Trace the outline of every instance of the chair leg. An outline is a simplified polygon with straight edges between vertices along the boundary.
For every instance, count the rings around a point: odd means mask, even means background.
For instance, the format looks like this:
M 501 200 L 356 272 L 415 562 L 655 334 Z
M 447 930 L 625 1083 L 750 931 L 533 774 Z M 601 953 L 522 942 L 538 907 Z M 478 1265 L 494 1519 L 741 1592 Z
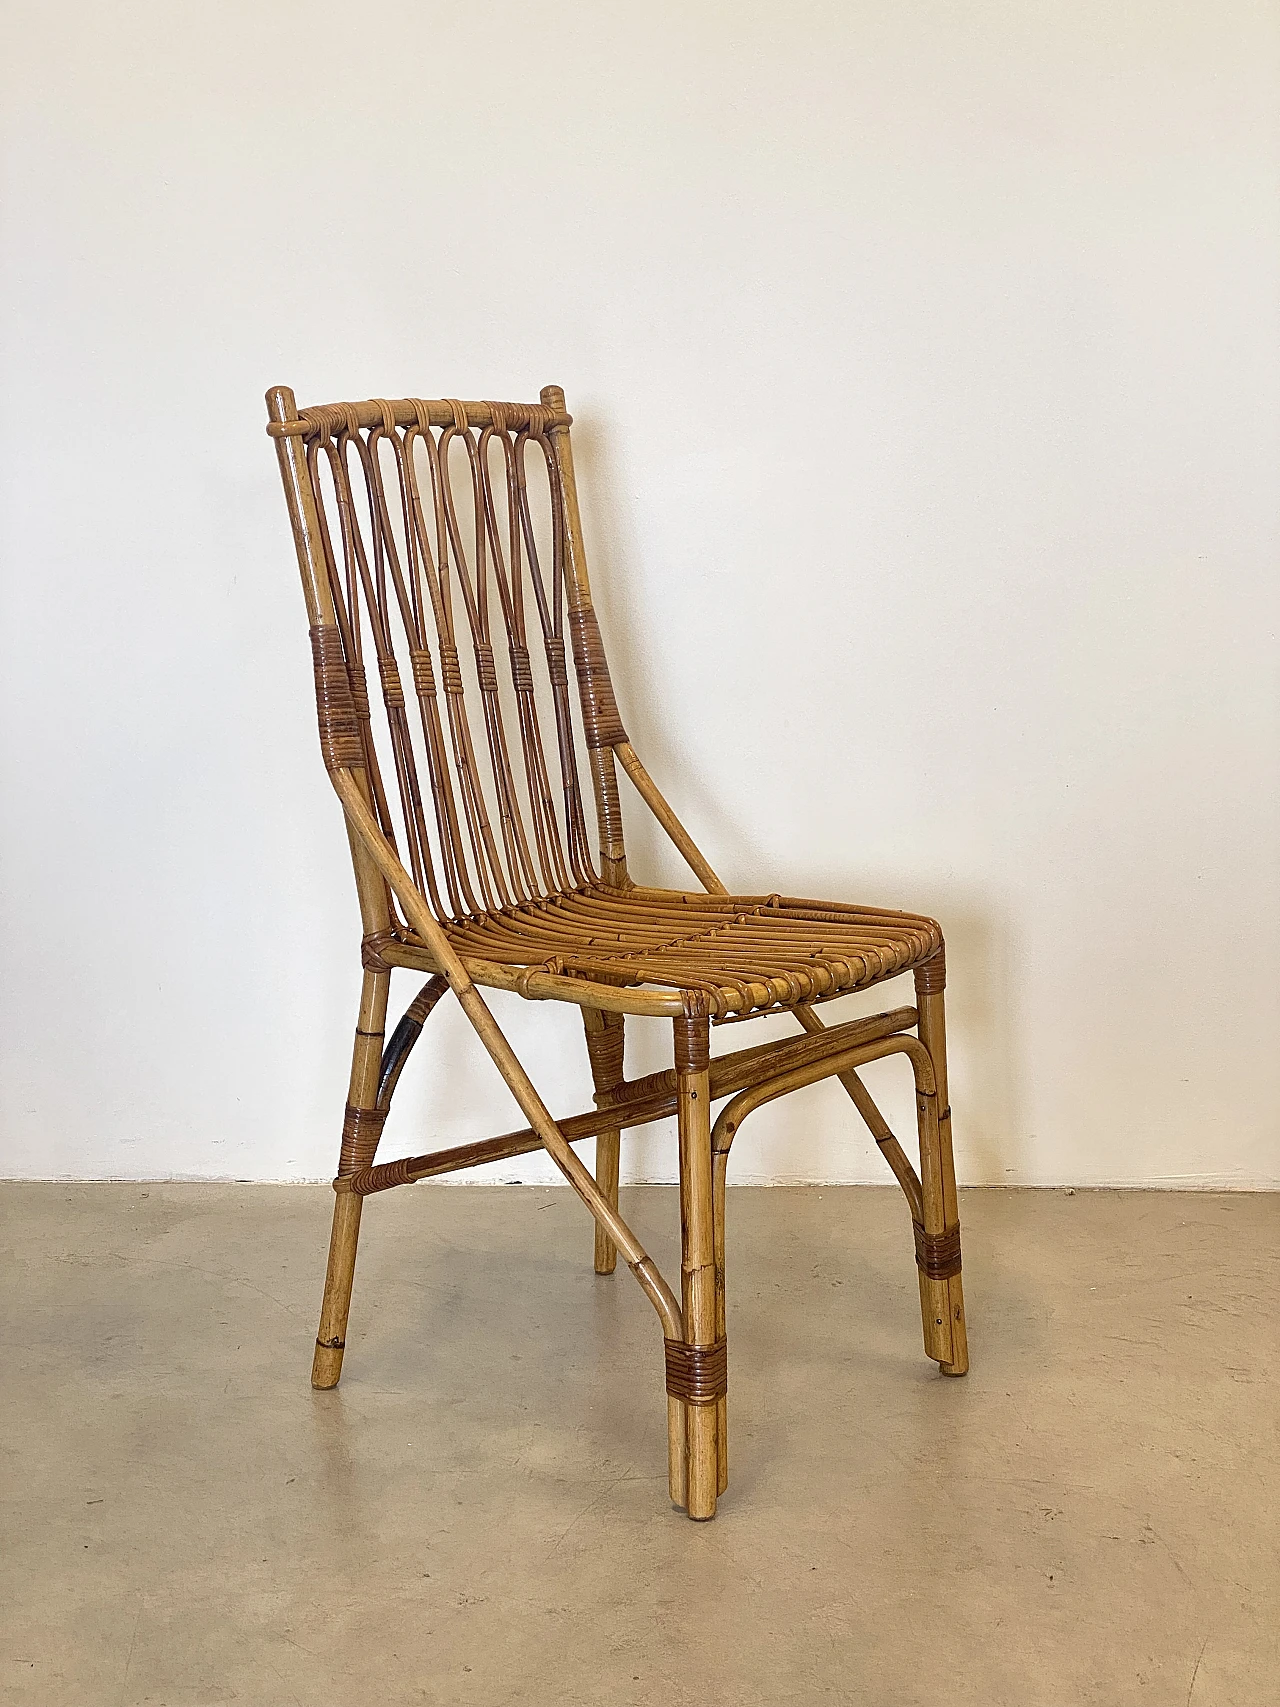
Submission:
M 725 1261 L 726 1245 L 725 1222 L 728 1152 L 720 1152 L 713 1155 L 713 1217 L 716 1294 L 716 1335 L 718 1340 L 726 1342 L 727 1326 L 725 1279 Z M 728 1485 L 727 1393 L 721 1393 L 717 1400 L 716 1438 L 717 1442 L 717 1494 L 724 1494 Z
M 345 1343 L 345 1335 L 352 1288 L 363 1199 L 335 1182 L 336 1193 L 321 1313 L 313 1359 L 311 1382 L 313 1388 L 323 1390 L 335 1387 L 340 1379 Z
M 585 1007 L 582 1012 L 597 1104 L 624 1080 L 624 1015 Z M 620 1131 L 615 1129 L 597 1135 L 595 1153 L 595 1180 L 602 1194 L 613 1210 L 618 1209 L 619 1195 Z M 594 1268 L 597 1274 L 609 1275 L 616 1269 L 617 1247 L 599 1222 L 595 1222 Z
M 919 1017 L 919 1037 L 929 1055 L 934 1071 L 936 1097 L 917 1096 L 919 1119 L 924 1220 L 915 1227 L 922 1315 L 926 1352 L 938 1362 L 942 1373 L 959 1376 L 968 1372 L 968 1352 L 961 1269 L 960 1228 L 952 1144 L 947 1075 L 943 955 L 916 969 L 915 978 Z
M 684 1401 L 687 1438 L 687 1511 L 691 1519 L 706 1520 L 715 1515 L 719 1474 L 717 1438 L 718 1401 L 723 1392 L 724 1351 L 717 1333 L 717 1318 L 709 1080 L 709 1031 L 706 1017 L 674 1021 L 679 1132 L 684 1346 L 668 1347 L 668 1386 L 676 1384 Z
M 327 1269 L 311 1379 L 313 1388 L 328 1389 L 337 1385 L 341 1372 L 363 1200 L 349 1189 L 350 1176 L 373 1162 L 387 1112 L 376 1107 L 390 977 L 389 973 L 365 971 L 340 1155 Z

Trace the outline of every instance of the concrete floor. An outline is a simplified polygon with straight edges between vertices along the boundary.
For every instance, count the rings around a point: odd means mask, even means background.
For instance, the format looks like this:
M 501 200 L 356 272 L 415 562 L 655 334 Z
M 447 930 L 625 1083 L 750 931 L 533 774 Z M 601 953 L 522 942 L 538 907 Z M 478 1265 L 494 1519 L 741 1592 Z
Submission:
M 565 1189 L 417 1186 L 369 1204 L 343 1383 L 326 1395 L 307 1387 L 330 1194 L 313 1186 L 4 1186 L 3 1511 L 0 1557 L 0 1703 L 100 1707 L 331 1707 L 411 1703 L 548 1705 L 814 1703 L 1261 1707 L 1280 1699 L 1276 1286 L 1280 1196 L 970 1191 L 962 1199 L 973 1369 L 966 1381 L 944 1379 L 922 1356 L 908 1219 L 896 1190 L 736 1189 L 729 1202 L 732 1485 L 713 1524 L 693 1525 L 667 1505 L 658 1324 L 630 1276 L 592 1277 L 588 1218 Z M 626 1191 L 626 1212 L 671 1275 L 673 1193 Z

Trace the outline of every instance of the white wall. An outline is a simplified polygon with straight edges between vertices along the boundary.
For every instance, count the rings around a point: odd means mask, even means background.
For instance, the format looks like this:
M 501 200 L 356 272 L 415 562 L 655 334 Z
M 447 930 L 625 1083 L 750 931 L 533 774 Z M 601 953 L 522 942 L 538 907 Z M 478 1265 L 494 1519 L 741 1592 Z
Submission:
M 931 910 L 948 928 L 958 1159 L 969 1181 L 1275 1184 L 1280 1177 L 1277 622 L 1279 15 L 1243 0 L 977 4 L 350 5 L 74 1 L 8 8 L 2 52 L 5 647 L 4 1173 L 40 1176 L 321 1177 L 333 1168 L 357 983 L 357 921 L 340 821 L 317 755 L 303 611 L 261 395 L 288 382 L 303 401 L 400 394 L 528 397 L 557 380 L 575 413 L 589 547 L 627 723 L 647 762 L 729 882 Z M 434 1020 L 388 1133 L 387 1154 L 521 1123 L 454 1013 Z M 880 1159 L 827 1086 L 760 1115 L 738 1151 L 739 1178 L 882 1179 Z M 586 1060 L 572 1012 L 498 1001 L 555 1108 L 579 1107 Z M 630 1150 L 635 1175 L 671 1177 L 671 1136 L 656 1130 Z M 871 1074 L 907 1127 L 911 1105 L 885 1066 Z M 535 1160 L 502 1177 L 547 1177 Z

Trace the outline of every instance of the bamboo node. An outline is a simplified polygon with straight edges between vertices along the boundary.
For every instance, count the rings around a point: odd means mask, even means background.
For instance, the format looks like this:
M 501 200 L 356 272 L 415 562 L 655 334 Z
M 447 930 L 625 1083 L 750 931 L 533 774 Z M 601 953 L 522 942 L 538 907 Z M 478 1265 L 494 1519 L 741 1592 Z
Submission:
M 961 1239 L 959 1222 L 936 1235 L 928 1233 L 920 1222 L 913 1220 L 917 1267 L 931 1280 L 946 1280 L 961 1273 Z
M 668 1338 L 664 1340 L 666 1380 L 666 1389 L 669 1394 L 687 1404 L 698 1406 L 712 1405 L 727 1392 L 727 1339 L 722 1337 L 710 1345 L 694 1345 Z

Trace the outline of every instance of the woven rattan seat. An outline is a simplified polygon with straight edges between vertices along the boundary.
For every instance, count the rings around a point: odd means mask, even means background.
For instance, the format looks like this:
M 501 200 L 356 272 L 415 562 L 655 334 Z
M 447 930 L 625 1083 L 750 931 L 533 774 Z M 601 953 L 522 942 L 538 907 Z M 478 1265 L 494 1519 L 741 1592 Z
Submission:
M 458 953 L 511 967 L 606 979 L 621 986 L 647 986 L 702 993 L 712 1020 L 738 1019 L 771 1007 L 820 1002 L 910 970 L 933 957 L 943 946 L 937 923 L 921 916 L 777 896 L 698 896 L 652 889 L 618 890 L 599 885 L 446 924 L 446 935 Z
M 595 1217 L 595 1270 L 611 1274 L 620 1250 L 657 1314 L 663 1331 L 670 1495 L 695 1518 L 711 1518 L 728 1481 L 725 1195 L 730 1148 L 743 1121 L 763 1103 L 831 1076 L 840 1080 L 900 1184 L 910 1210 L 926 1351 L 948 1375 L 966 1372 L 967 1350 L 946 1068 L 943 937 L 937 923 L 919 914 L 769 894 L 730 895 L 657 788 L 625 732 L 590 594 L 563 393 L 548 386 L 536 405 L 408 398 L 298 408 L 286 387 L 268 392 L 269 431 L 276 444 L 308 611 L 322 758 L 346 816 L 360 910 L 363 975 L 312 1384 L 331 1388 L 340 1378 L 363 1201 L 378 1191 L 544 1148 Z M 376 1155 L 398 1081 L 433 1008 L 452 991 L 530 1123 L 516 1132 L 386 1161 Z M 484 1000 L 485 987 L 568 1004 L 580 1011 L 594 1090 L 593 1108 L 554 1119 Z M 618 1211 L 619 1146 L 624 1131 L 674 1115 L 678 1124 L 682 1257 L 678 1296 Z M 619 770 L 683 857 L 700 887 L 683 891 L 640 884 L 627 864 Z M 884 1056 L 903 1056 L 914 1076 L 920 1157 L 918 1174 L 865 1088 L 857 1069 Z M 624 1070 L 624 1015 L 671 1022 L 673 1067 L 629 1081 Z M 911 971 L 917 1003 L 827 1026 L 817 1006 Z M 801 1035 L 710 1056 L 709 1027 L 772 1013 L 792 1014 Z M 392 978 L 403 968 L 428 975 L 388 1035 L 386 1022 Z M 595 1140 L 594 1176 L 573 1146 Z

